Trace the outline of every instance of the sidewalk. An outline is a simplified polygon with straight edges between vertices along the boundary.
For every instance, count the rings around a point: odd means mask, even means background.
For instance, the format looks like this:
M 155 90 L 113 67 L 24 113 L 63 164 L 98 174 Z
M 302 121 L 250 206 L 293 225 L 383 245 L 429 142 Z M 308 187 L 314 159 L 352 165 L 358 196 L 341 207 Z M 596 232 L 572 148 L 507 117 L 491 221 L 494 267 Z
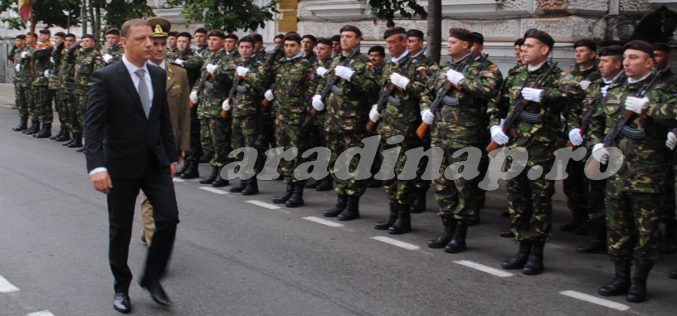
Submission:
M 15 103 L 14 87 L 12 83 L 0 83 L 0 106 L 8 108 L 10 108 L 14 107 Z

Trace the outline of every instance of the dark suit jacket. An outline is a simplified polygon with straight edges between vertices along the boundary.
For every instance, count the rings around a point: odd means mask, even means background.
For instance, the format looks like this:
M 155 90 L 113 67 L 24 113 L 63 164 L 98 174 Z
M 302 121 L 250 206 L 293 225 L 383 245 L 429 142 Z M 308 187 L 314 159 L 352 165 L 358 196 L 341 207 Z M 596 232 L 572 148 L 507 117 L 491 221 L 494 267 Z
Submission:
M 149 158 L 155 158 L 159 166 L 166 166 L 178 160 L 178 152 L 172 129 L 166 95 L 166 72 L 159 67 L 148 65 L 153 91 L 153 101 L 148 120 L 146 119 L 139 96 L 128 71 L 123 62 L 119 62 L 92 73 L 88 95 L 85 122 L 85 150 L 88 172 L 98 167 L 106 167 L 111 179 L 125 179 L 142 178 Z

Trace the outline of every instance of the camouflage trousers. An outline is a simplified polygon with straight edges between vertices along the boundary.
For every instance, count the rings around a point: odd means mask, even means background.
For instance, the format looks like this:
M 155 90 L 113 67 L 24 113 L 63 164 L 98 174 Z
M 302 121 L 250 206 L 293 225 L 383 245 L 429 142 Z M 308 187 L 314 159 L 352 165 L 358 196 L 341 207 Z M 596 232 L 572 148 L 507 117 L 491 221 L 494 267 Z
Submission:
M 204 153 L 209 153 L 214 154 L 212 143 L 213 143 L 212 136 L 210 130 L 209 124 L 211 119 L 206 117 L 199 118 L 200 126 L 200 146 Z
M 447 146 L 441 147 L 445 153 L 440 166 L 440 172 L 441 176 L 433 181 L 433 186 L 436 200 L 439 207 L 439 211 L 438 215 L 441 217 L 452 217 L 457 220 L 466 223 L 474 219 L 479 208 L 477 202 L 479 177 L 468 180 L 462 177 L 452 180 L 448 179 L 443 175 L 449 165 L 467 160 L 467 156 L 461 156 L 453 159 L 452 156 L 456 151 L 472 145 L 457 144 L 456 146 Z
M 431 185 L 432 180 L 425 180 L 418 177 L 415 182 L 415 190 L 418 192 L 427 192 Z M 430 136 L 428 131 L 428 134 L 423 140 L 422 144 L 424 151 L 431 148 L 431 141 Z M 424 170 L 428 163 L 428 157 L 424 156 L 421 160 L 419 166 L 419 170 Z
M 72 106 L 73 112 L 73 124 L 72 133 L 82 133 L 84 130 L 84 124 L 85 116 L 87 101 L 87 96 L 86 91 L 77 90 L 75 94 L 75 102 L 73 108 Z
M 255 149 L 257 153 L 256 162 L 254 168 L 255 172 L 260 172 L 263 166 L 265 158 L 264 154 L 265 150 L 262 148 L 263 140 L 263 135 L 261 132 L 261 126 L 262 124 L 260 114 L 253 114 L 245 117 L 233 116 L 232 121 L 232 134 L 231 136 L 233 149 L 237 149 L 243 147 L 250 147 Z
M 667 169 L 665 175 L 664 190 L 662 196 L 661 204 L 662 216 L 663 220 L 674 220 L 675 218 L 676 197 L 675 190 L 675 171 L 673 167 L 677 167 L 674 160 L 674 152 L 666 150 L 665 157 L 667 165 L 671 167 Z
M 35 109 L 35 115 L 42 124 L 51 124 L 53 120 L 52 96 L 52 92 L 49 90 L 47 85 L 33 85 L 32 88 L 33 97 L 33 101 Z
M 214 167 L 222 167 L 229 162 L 228 154 L 231 152 L 231 121 L 228 117 L 227 119 L 210 117 L 202 118 L 207 121 L 206 129 L 207 139 L 211 141 L 202 145 L 208 150 L 214 152 L 214 155 L 209 164 Z
M 190 148 L 185 160 L 199 160 L 199 159 L 203 153 L 201 141 L 201 123 L 197 113 L 197 106 L 190 108 Z
M 416 148 L 421 146 L 421 142 L 416 135 L 410 135 L 408 140 L 406 138 L 402 144 L 389 145 L 382 141 L 380 145 L 381 157 L 384 158 L 383 152 L 396 147 L 401 147 L 400 152 L 394 167 L 395 177 L 391 179 L 387 179 L 383 181 L 385 191 L 390 203 L 395 203 L 402 206 L 409 207 L 413 204 L 416 197 L 416 183 L 420 181 L 421 169 L 421 161 L 417 167 L 417 177 L 410 180 L 403 180 L 398 177 L 404 169 L 407 159 L 405 153 L 412 148 Z
M 580 220 L 582 221 L 586 219 L 588 212 L 588 201 L 587 179 L 584 173 L 585 160 L 577 161 L 570 160 L 567 165 L 566 170 L 568 177 L 563 180 L 563 188 L 564 192 L 567 197 L 567 205 L 569 209 L 573 214 L 574 220 Z
M 284 115 L 281 113 L 277 113 L 275 123 L 276 128 L 275 135 L 275 142 L 277 147 L 282 147 L 285 151 L 295 146 L 298 150 L 298 156 L 290 161 L 282 159 L 279 164 L 279 168 L 282 173 L 282 176 L 285 183 L 294 183 L 299 181 L 294 178 L 294 170 L 301 162 L 301 153 L 305 150 L 307 146 L 301 136 L 301 131 L 304 118 L 300 115 L 294 114 Z
M 55 103 L 55 107 L 59 116 L 60 122 L 66 127 L 70 130 L 72 130 L 74 125 L 73 120 L 73 105 L 75 101 L 74 96 L 71 89 L 64 89 L 62 90 L 56 90 Z
M 276 129 L 275 124 L 275 120 L 274 116 L 270 113 L 266 113 L 264 109 L 264 113 L 262 115 L 262 129 L 263 141 L 262 145 L 264 149 L 272 148 L 276 147 L 276 140 L 275 131 Z
M 351 131 L 329 131 L 325 130 L 325 134 L 327 141 L 327 145 L 331 152 L 330 166 L 334 164 L 338 156 L 347 149 L 353 147 L 363 147 L 362 141 L 366 134 L 354 133 Z M 334 168 L 330 167 L 330 172 L 335 182 L 335 192 L 339 195 L 343 195 L 359 197 L 363 195 L 366 190 L 367 184 L 367 180 L 357 180 L 353 178 L 347 179 L 340 179 L 336 177 Z M 358 163 L 358 159 L 354 159 L 350 162 L 349 166 L 351 170 L 356 170 Z
M 658 230 L 661 218 L 660 203 L 660 194 L 629 192 L 624 188 L 623 182 L 615 175 L 607 183 L 606 209 L 607 243 L 609 255 L 614 258 L 633 259 L 633 261 L 641 264 L 652 263 L 658 259 Z
M 29 109 L 31 102 L 32 97 L 30 90 L 30 86 L 25 86 L 15 85 L 15 104 L 19 111 L 19 114 L 22 119 L 25 118 L 27 119 L 29 115 Z M 37 121 L 36 117 L 32 117 L 33 121 Z
M 547 240 L 550 236 L 552 225 L 552 207 L 551 200 L 554 193 L 554 181 L 544 179 L 542 175 L 539 179 L 532 180 L 528 179 L 527 175 L 528 167 L 516 177 L 509 180 L 507 185 L 508 209 L 511 219 L 512 229 L 516 240 L 543 241 Z

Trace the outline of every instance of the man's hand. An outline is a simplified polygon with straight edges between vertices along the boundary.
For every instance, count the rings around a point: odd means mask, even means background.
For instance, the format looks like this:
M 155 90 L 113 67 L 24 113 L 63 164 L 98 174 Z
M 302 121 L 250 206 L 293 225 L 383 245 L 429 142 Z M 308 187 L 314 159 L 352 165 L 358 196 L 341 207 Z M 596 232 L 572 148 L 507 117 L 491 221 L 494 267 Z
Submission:
M 107 171 L 101 171 L 90 176 L 91 178 L 92 183 L 96 191 L 103 192 L 101 193 L 107 194 L 111 191 L 110 190 L 113 186 L 112 187 L 112 182 Z
M 170 172 L 171 178 L 174 178 L 176 173 L 177 163 L 171 163 L 170 166 Z

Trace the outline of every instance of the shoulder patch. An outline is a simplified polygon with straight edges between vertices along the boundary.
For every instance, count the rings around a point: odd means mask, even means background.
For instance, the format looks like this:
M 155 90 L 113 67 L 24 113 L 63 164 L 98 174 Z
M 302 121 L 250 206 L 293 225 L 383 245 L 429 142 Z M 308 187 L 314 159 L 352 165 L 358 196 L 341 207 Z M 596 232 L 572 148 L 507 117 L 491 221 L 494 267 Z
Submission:
M 427 67 L 424 65 L 420 65 L 422 66 L 417 67 L 416 71 L 418 72 L 420 76 L 426 76 L 427 74 Z
M 574 76 L 570 73 L 566 71 L 562 71 L 560 74 L 560 79 L 565 82 L 574 81 Z
M 435 64 L 434 64 L 430 66 L 429 69 L 431 72 L 436 73 L 439 69 L 437 65 Z
M 236 64 L 234 63 L 230 63 L 229 65 L 229 69 L 235 69 L 236 68 Z

